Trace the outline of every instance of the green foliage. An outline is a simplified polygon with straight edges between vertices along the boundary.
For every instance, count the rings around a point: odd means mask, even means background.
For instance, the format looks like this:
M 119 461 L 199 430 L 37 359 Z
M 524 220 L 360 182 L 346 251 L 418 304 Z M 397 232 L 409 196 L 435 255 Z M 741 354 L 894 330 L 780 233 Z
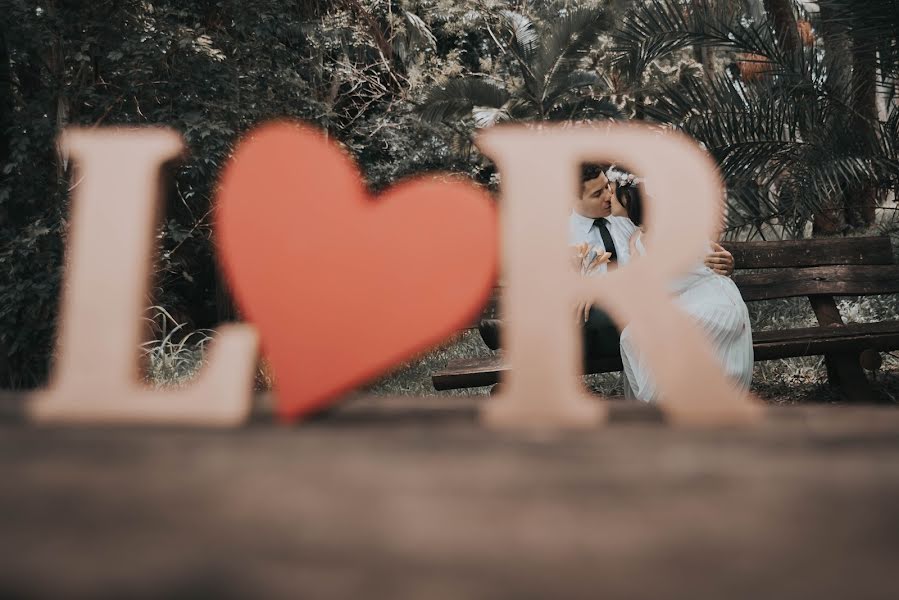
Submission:
M 149 304 L 163 307 L 182 327 L 166 340 L 171 345 L 234 314 L 215 266 L 210 220 L 216 178 L 239 136 L 258 123 L 273 118 L 300 118 L 322 127 L 356 157 L 376 191 L 415 173 L 439 169 L 466 173 L 482 183 L 495 183 L 493 166 L 469 150 L 472 131 L 506 121 L 644 119 L 687 132 L 703 142 L 721 166 L 730 189 L 730 227 L 767 230 L 774 224 L 793 236 L 836 195 L 868 186 L 881 195 L 899 185 L 899 108 L 880 119 L 858 109 L 859 71 L 820 41 L 814 46 L 788 52 L 763 14 L 752 19 L 738 0 L 339 0 L 195 0 L 95 0 L 91 2 L 0 0 L 0 285 L 0 385 L 31 386 L 45 379 L 54 331 L 71 187 L 78 184 L 67 159 L 56 155 L 54 139 L 65 125 L 165 125 L 183 133 L 189 150 L 186 160 L 171 169 L 164 219 L 158 231 L 159 259 Z M 880 89 L 895 88 L 899 49 L 898 0 L 821 0 L 831 10 L 827 21 L 809 14 L 817 32 L 831 26 L 862 50 L 872 47 Z M 752 82 L 735 77 L 724 68 L 749 56 L 763 63 L 768 73 Z
M 480 14 L 486 29 L 499 54 L 497 59 L 501 64 L 495 73 L 474 73 L 451 79 L 430 89 L 420 108 L 422 118 L 430 122 L 461 123 L 468 127 L 485 127 L 509 120 L 585 119 L 600 116 L 618 116 L 618 111 L 609 103 L 600 103 L 594 92 L 604 83 L 596 72 L 583 69 L 582 65 L 602 32 L 609 28 L 609 15 L 603 8 L 594 6 L 573 9 L 543 20 L 535 20 L 531 16 L 508 9 Z
M 216 178 L 238 135 L 257 123 L 272 118 L 297 117 L 337 131 L 360 102 L 347 81 L 334 99 L 322 83 L 331 77 L 341 53 L 359 56 L 371 50 L 366 40 L 351 39 L 343 46 L 321 46 L 308 40 L 311 11 L 306 3 L 279 1 L 204 0 L 187 4 L 169 1 L 103 0 L 87 3 L 50 1 L 37 6 L 29 0 L 8 0 L 2 5 L 4 47 L 12 73 L 7 86 L 0 80 L 0 100 L 9 101 L 13 118 L 0 121 L 4 125 L 0 189 L 0 350 L 7 365 L 0 385 L 32 385 L 45 378 L 52 339 L 68 214 L 68 187 L 74 183 L 68 161 L 56 157 L 54 139 L 64 125 L 167 125 L 182 133 L 190 150 L 187 159 L 175 169 L 166 202 L 166 218 L 159 231 L 160 259 L 151 301 L 162 304 L 192 329 L 211 326 L 230 312 L 229 301 L 221 292 L 214 261 L 210 227 L 211 202 Z
M 432 0 L 410 1 L 348 0 L 340 2 L 269 0 L 200 0 L 193 2 L 122 0 L 98 0 L 91 2 L 0 0 L 0 48 L 5 53 L 0 59 L 0 87 L 0 381 L 1 386 L 31 386 L 46 378 L 54 330 L 67 225 L 69 186 L 75 184 L 70 163 L 56 155 L 54 138 L 65 125 L 166 125 L 182 133 L 190 150 L 184 162 L 172 169 L 158 241 L 161 249 L 149 304 L 164 306 L 183 327 L 175 336 L 213 326 L 234 312 L 216 269 L 210 224 L 215 179 L 239 136 L 257 123 L 274 118 L 300 118 L 325 128 L 358 158 L 375 190 L 422 170 L 449 169 L 488 179 L 479 165 L 453 155 L 444 129 L 420 122 L 410 100 L 426 85 L 443 74 L 493 57 L 476 21 L 465 17 L 475 4 Z
M 885 122 L 864 113 L 854 102 L 857 84 L 841 79 L 833 65 L 833 48 L 830 54 L 820 44 L 790 50 L 776 38 L 770 21 L 754 22 L 738 11 L 727 10 L 726 3 L 702 0 L 687 7 L 675 0 L 649 0 L 628 13 L 618 36 L 619 61 L 628 69 L 639 70 L 647 62 L 689 46 L 706 46 L 734 54 L 739 61 L 754 60 L 763 65 L 761 76 L 749 81 L 725 71 L 703 78 L 684 77 L 661 86 L 646 109 L 648 117 L 679 128 L 703 143 L 721 166 L 730 196 L 729 226 L 733 230 L 753 230 L 756 234 L 776 233 L 793 237 L 802 236 L 806 225 L 819 214 L 843 210 L 837 204 L 843 197 L 848 204 L 859 190 L 874 189 L 883 193 L 898 186 L 899 158 L 895 126 L 899 107 L 895 106 Z M 895 34 L 894 19 L 880 23 L 881 35 Z M 866 20 L 868 28 L 877 25 Z M 864 35 L 872 37 L 874 28 Z

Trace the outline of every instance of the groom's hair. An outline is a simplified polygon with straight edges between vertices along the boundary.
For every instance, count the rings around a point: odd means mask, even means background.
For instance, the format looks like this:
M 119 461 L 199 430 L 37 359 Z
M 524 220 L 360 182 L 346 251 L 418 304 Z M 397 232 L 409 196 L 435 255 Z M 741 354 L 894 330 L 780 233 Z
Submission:
M 595 163 L 583 163 L 581 167 L 581 184 L 596 178 L 601 174 L 604 174 L 610 167 L 610 165 Z

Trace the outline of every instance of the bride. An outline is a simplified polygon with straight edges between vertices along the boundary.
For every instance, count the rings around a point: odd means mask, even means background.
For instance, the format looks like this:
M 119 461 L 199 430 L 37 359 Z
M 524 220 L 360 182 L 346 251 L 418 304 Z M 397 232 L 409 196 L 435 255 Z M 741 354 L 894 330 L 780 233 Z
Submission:
M 753 344 L 748 311 L 737 287 L 729 277 L 717 274 L 703 263 L 698 263 L 690 272 L 673 283 L 672 289 L 676 303 L 698 323 L 706 334 L 725 373 L 741 387 L 748 388 L 751 382 L 753 366 Z M 629 217 L 639 229 L 630 238 L 631 256 L 646 254 L 643 238 L 643 186 L 639 179 L 619 173 L 612 173 L 609 179 L 617 182 L 612 208 L 612 215 Z M 620 336 L 620 348 L 624 371 L 626 397 L 649 401 L 657 400 L 657 392 L 643 355 L 635 345 L 629 327 L 625 327 Z

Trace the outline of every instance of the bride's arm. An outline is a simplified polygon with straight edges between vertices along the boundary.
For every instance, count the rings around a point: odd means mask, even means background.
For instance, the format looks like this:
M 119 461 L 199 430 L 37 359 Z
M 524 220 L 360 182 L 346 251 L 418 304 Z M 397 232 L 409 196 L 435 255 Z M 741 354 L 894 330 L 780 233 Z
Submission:
M 631 256 L 633 257 L 643 254 L 639 252 L 637 245 L 638 240 L 642 237 L 642 230 L 638 229 L 630 236 L 628 244 Z

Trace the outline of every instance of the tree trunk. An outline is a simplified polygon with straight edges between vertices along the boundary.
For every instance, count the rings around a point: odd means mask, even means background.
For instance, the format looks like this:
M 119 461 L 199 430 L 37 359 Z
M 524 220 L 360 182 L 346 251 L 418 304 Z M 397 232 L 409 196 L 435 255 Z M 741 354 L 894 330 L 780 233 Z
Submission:
M 759 23 L 763 21 L 765 17 L 765 8 L 763 4 L 763 0 L 743 0 L 744 7 L 754 22 Z
M 309 19 L 316 18 L 327 12 L 328 8 L 330 7 L 331 3 L 324 0 L 297 0 L 297 9 L 301 18 L 304 19 Z
M 834 9 L 826 2 L 821 2 L 819 6 L 821 19 L 820 26 L 825 48 L 825 58 L 828 69 L 827 85 L 831 93 L 846 94 L 849 89 L 852 59 L 850 39 L 844 19 L 840 19 Z
M 851 40 L 844 20 L 827 1 L 819 3 L 821 20 L 820 26 L 825 48 L 825 58 L 828 69 L 828 75 L 825 85 L 829 93 L 850 103 L 850 88 L 852 72 L 852 55 Z M 813 235 L 831 235 L 839 232 L 844 228 L 847 214 L 845 193 L 841 192 L 836 196 L 828 201 L 829 209 L 815 215 L 813 225 Z
M 709 49 L 699 45 L 693 47 L 693 55 L 695 60 L 703 66 L 703 73 L 706 81 L 710 81 L 713 78 L 711 55 L 710 49 Z
M 764 0 L 764 5 L 768 15 L 774 27 L 776 37 L 781 44 L 784 50 L 788 52 L 793 52 L 799 49 L 801 45 L 801 41 L 796 19 L 794 14 L 791 0 Z
M 10 58 L 6 40 L 5 30 L 0 26 L 0 185 L 6 186 L 8 177 L 2 170 L 4 165 L 9 161 L 11 152 L 10 141 L 8 133 L 12 125 L 12 116 L 14 107 Z M 8 357 L 8 347 L 0 340 L 0 386 L 7 387 L 10 383 L 10 367 Z M 7 219 L 7 207 L 0 204 L 0 227 L 5 227 Z
M 51 110 L 55 117 L 57 135 L 61 133 L 69 123 L 70 117 L 70 100 L 68 96 L 69 89 L 66 84 L 65 65 L 66 58 L 63 43 L 63 31 L 56 31 L 52 43 L 46 51 L 44 57 L 44 61 L 48 66 L 53 84 L 56 90 L 55 105 Z M 68 165 L 68 156 L 57 156 L 55 161 L 57 180 L 63 183 Z M 56 20 L 59 16 L 59 8 L 56 2 L 48 1 L 45 8 L 49 19 Z
M 854 34 L 852 40 L 852 56 L 853 60 L 852 79 L 852 106 L 855 111 L 855 129 L 867 144 L 875 143 L 877 134 L 873 124 L 877 119 L 876 83 L 877 79 L 876 52 L 874 41 L 861 34 Z M 875 186 L 868 184 L 852 185 L 847 194 L 847 216 L 850 225 L 854 227 L 870 227 L 874 222 L 877 199 Z
M 801 40 L 797 23 L 793 10 L 791 0 L 764 0 L 764 4 L 768 17 L 772 24 L 777 38 L 784 51 L 790 53 L 799 51 L 801 47 Z M 844 201 L 842 197 L 829 199 L 824 203 L 824 207 L 813 219 L 813 235 L 824 235 L 837 233 L 842 230 L 845 216 Z
M 12 124 L 13 104 L 13 96 L 11 66 L 9 52 L 6 41 L 5 29 L 0 28 L 0 169 L 10 158 L 10 141 L 7 133 Z M 0 215 L 0 224 L 2 224 L 2 215 Z M 0 172 L 0 178 L 4 177 Z
M 846 24 L 851 21 L 852 10 L 829 1 L 819 1 L 821 21 L 820 26 L 824 40 L 828 74 L 826 85 L 828 93 L 840 98 L 853 108 L 854 113 L 848 115 L 851 125 L 863 144 L 876 143 L 874 123 L 877 119 L 877 67 L 876 42 L 862 31 L 850 32 Z M 835 199 L 836 208 L 842 208 L 843 214 L 833 215 L 838 221 L 841 216 L 848 226 L 858 228 L 870 227 L 874 222 L 877 199 L 877 188 L 869 184 L 861 185 L 846 184 L 840 197 Z M 829 219 L 825 219 L 821 224 L 816 218 L 816 233 L 831 233 Z

